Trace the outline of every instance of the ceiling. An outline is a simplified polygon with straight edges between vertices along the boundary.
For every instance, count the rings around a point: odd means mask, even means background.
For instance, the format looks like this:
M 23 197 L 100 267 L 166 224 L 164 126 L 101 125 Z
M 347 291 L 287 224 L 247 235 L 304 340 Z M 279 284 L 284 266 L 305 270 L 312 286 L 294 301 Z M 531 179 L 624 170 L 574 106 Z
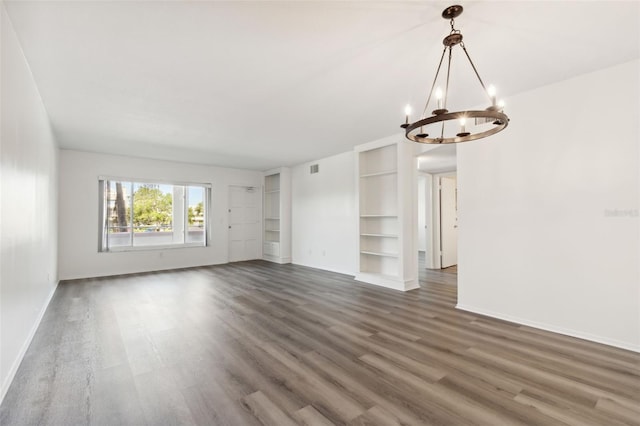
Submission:
M 449 23 L 439 16 L 449 1 L 226 1 L 4 1 L 42 96 L 60 146 L 64 148 L 263 170 L 282 165 L 292 165 L 351 150 L 353 146 L 399 133 L 405 103 L 421 109 L 442 50 L 441 40 L 449 31 Z M 508 1 L 463 1 L 465 11 L 455 22 L 464 35 L 466 46 L 485 81 L 496 85 L 502 98 L 510 95 L 640 57 L 640 2 Z M 482 95 L 469 67 L 457 51 L 451 81 L 451 103 L 465 107 L 482 102 Z

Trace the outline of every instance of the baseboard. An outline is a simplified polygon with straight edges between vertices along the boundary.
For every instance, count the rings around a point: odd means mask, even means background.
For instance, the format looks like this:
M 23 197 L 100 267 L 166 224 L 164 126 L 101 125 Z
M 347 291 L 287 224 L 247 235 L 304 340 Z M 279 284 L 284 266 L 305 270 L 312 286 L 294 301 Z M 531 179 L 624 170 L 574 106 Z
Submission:
M 47 299 L 40 311 L 24 343 L 7 376 L 2 384 L 0 396 L 0 404 L 2 403 L 24 357 L 31 343 L 49 305 L 58 286 L 59 281 L 57 281 L 47 297 Z
M 640 353 L 640 345 L 636 345 L 600 336 L 548 324 L 503 314 L 462 304 L 457 304 L 456 308 L 465 311 L 499 319 L 526 326 L 547 331 L 594 342 L 627 350 Z
M 286 264 L 291 263 L 291 258 L 289 257 L 281 257 L 264 254 L 262 260 L 264 260 L 275 263 L 282 264 Z
M 408 291 L 419 288 L 419 282 L 415 279 L 406 280 L 380 274 L 370 273 L 363 273 L 361 272 L 356 275 L 354 279 L 361 282 L 395 290 L 404 291 Z
M 292 261 L 292 264 L 311 268 L 316 269 L 320 269 L 320 270 L 332 272 L 353 277 L 354 273 L 351 271 L 347 271 L 330 268 L 323 267 L 316 265 L 308 264 L 295 261 Z

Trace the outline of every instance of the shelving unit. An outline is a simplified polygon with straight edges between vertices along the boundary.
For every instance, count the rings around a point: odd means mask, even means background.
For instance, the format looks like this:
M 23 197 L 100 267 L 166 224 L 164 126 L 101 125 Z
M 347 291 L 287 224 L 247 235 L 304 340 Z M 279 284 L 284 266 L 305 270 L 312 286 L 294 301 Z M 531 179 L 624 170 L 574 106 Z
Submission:
M 263 228 L 264 232 L 263 239 L 263 259 L 279 263 L 291 263 L 290 222 L 290 211 L 291 207 L 290 192 L 290 171 L 287 167 L 266 172 L 264 179 L 264 191 L 263 195 L 264 209 Z
M 404 234 L 408 224 L 402 213 L 406 210 L 402 206 L 406 189 L 402 187 L 407 174 L 400 166 L 406 160 L 411 158 L 407 146 L 399 143 L 356 146 L 357 157 L 359 222 L 358 267 L 357 280 L 400 290 L 408 290 L 417 287 L 417 279 L 409 277 L 406 255 L 409 251 L 406 247 L 406 239 Z

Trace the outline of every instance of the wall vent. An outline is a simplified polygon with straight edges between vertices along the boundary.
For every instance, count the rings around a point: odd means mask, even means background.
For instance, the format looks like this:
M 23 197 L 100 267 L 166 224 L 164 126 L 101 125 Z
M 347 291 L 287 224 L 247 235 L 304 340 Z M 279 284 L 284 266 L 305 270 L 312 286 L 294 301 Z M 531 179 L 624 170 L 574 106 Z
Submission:
M 310 166 L 310 174 L 314 174 L 319 172 L 319 166 L 318 164 L 314 164 Z
M 475 125 L 480 125 L 488 123 L 494 123 L 492 122 L 496 120 L 494 118 L 478 117 L 476 117 L 475 120 Z

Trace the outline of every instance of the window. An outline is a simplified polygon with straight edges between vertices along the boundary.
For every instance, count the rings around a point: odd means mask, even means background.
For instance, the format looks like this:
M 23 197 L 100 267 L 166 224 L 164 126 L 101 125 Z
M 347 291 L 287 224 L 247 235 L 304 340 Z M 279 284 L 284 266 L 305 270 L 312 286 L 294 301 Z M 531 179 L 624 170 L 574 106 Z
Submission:
M 210 191 L 209 186 L 194 184 L 181 185 L 161 183 L 138 182 L 113 179 L 101 179 L 99 183 L 100 195 L 100 239 L 99 250 L 105 252 L 158 247 L 207 246 L 207 237 Z

